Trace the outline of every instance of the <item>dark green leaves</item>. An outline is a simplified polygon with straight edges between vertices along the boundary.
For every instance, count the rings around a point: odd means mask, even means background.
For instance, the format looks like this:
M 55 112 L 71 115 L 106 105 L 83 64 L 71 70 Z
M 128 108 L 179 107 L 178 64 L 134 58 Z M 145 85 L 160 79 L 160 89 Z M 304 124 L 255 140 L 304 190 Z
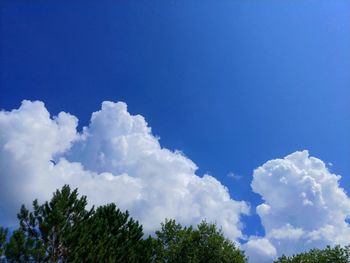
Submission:
M 75 250 L 71 254 L 71 262 L 81 262 L 82 258 L 84 262 L 140 262 L 144 256 L 139 253 L 142 251 L 143 240 L 142 239 L 143 235 L 142 228 L 137 222 L 130 218 L 128 212 L 122 212 L 116 208 L 115 204 L 111 204 L 97 208 L 93 215 L 77 228 L 75 232 L 75 236 L 73 241 Z
M 5 247 L 7 235 L 8 234 L 8 230 L 2 227 L 0 227 L 0 258 L 4 253 Z
M 33 211 L 29 212 L 23 205 L 18 216 L 20 225 L 20 229 L 16 232 L 17 238 L 13 243 L 11 254 L 14 258 L 16 250 L 20 250 L 21 247 L 25 247 L 25 253 L 36 259 L 35 262 L 39 261 L 50 262 L 65 262 L 70 251 L 70 246 L 69 242 L 74 226 L 85 220 L 92 212 L 84 210 L 87 204 L 86 197 L 78 198 L 77 190 L 72 191 L 68 185 L 64 185 L 62 189 L 55 192 L 50 202 L 39 205 L 37 199 L 33 203 Z M 19 254 L 24 251 L 19 251 L 16 253 Z
M 142 239 L 143 235 L 142 226 L 136 221 L 129 217 L 128 212 L 122 212 L 113 204 L 100 207 L 96 209 L 86 210 L 87 203 L 85 195 L 79 199 L 77 190 L 72 190 L 66 184 L 61 190 L 57 190 L 50 201 L 40 205 L 36 199 L 33 203 L 33 208 L 31 212 L 23 205 L 18 215 L 20 228 L 13 233 L 8 243 L 6 243 L 7 231 L 0 227 L 0 252 L 5 254 L 9 262 L 126 262 L 150 262 L 151 254 L 145 251 L 145 246 L 150 246 L 151 241 Z

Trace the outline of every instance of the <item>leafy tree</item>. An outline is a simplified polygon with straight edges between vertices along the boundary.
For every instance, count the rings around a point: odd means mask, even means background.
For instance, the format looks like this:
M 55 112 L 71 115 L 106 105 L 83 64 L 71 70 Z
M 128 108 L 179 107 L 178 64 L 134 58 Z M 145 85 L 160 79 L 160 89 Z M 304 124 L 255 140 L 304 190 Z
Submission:
M 312 249 L 308 252 L 302 253 L 288 257 L 284 255 L 276 260 L 275 263 L 350 263 L 350 246 L 342 247 L 338 246 L 332 247 L 328 246 L 324 249 Z
M 235 244 L 230 240 L 224 237 L 223 233 L 221 229 L 218 230 L 215 224 L 209 224 L 203 221 L 202 223 L 198 225 L 197 235 L 199 235 L 198 242 L 199 262 L 229 262 L 240 263 L 247 262 L 243 252 L 237 248 Z
M 155 254 L 155 262 L 166 262 L 170 263 L 175 262 L 192 262 L 194 258 L 196 253 L 191 243 L 193 243 L 193 231 L 192 227 L 183 227 L 174 220 L 167 220 L 161 224 L 161 230 L 156 231 L 156 239 L 154 240 Z
M 237 248 L 233 242 L 225 238 L 221 230 L 218 230 L 215 224 L 209 224 L 204 221 L 194 229 L 191 227 L 183 227 L 175 222 L 174 220 L 166 220 L 161 226 L 161 230 L 156 232 L 156 237 L 154 240 L 154 262 L 187 262 L 200 263 L 205 262 L 207 263 L 222 262 L 242 263 L 247 262 L 243 252 Z

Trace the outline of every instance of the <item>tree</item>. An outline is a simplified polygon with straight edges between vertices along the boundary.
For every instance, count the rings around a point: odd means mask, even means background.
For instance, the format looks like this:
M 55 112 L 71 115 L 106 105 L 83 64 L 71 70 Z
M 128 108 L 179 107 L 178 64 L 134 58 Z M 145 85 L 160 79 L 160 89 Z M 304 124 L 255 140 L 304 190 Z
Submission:
M 78 193 L 76 188 L 73 192 L 67 184 L 55 192 L 50 202 L 46 202 L 40 206 L 37 200 L 33 200 L 33 210 L 31 213 L 23 204 L 18 216 L 20 228 L 14 232 L 6 248 L 6 256 L 9 261 L 20 262 L 26 262 L 30 261 L 39 262 L 66 262 L 68 254 L 70 253 L 70 243 L 74 227 L 85 220 L 91 215 L 92 211 L 85 210 L 87 203 L 85 196 L 78 198 Z
M 209 224 L 204 221 L 198 225 L 198 232 L 197 230 L 199 236 L 198 240 L 199 262 L 221 262 L 225 263 L 227 262 L 242 263 L 246 261 L 243 251 L 239 250 L 233 242 L 225 237 L 221 229 L 217 229 L 217 226 L 214 224 Z
M 77 189 L 72 191 L 66 184 L 61 190 L 57 190 L 50 201 L 40 205 L 36 199 L 33 203 L 33 211 L 31 212 L 23 205 L 18 215 L 20 226 L 12 235 L 8 243 L 4 246 L 6 258 L 10 262 L 82 262 L 149 262 L 152 255 L 152 243 L 150 239 L 143 240 L 142 226 L 136 221 L 130 217 L 128 212 L 121 212 L 114 203 L 94 209 L 86 210 L 87 202 L 85 196 L 79 198 Z M 6 238 L 2 238 L 1 231 L 6 232 L 0 228 L 0 246 Z
M 0 227 L 0 259 L 3 256 L 6 242 L 7 234 L 8 234 L 8 230 L 6 228 Z
M 210 263 L 219 262 L 226 263 L 224 262 L 241 263 L 247 262 L 243 252 L 237 248 L 233 242 L 225 238 L 221 230 L 218 230 L 215 224 L 209 224 L 204 221 L 194 229 L 191 227 L 183 227 L 175 222 L 175 220 L 167 220 L 161 224 L 161 230 L 156 232 L 156 237 L 154 240 L 154 262 L 190 262 L 197 263 L 206 262 Z
M 311 249 L 310 251 L 302 253 L 288 257 L 284 255 L 276 260 L 275 263 L 346 263 L 350 262 L 350 246 L 343 247 L 339 246 L 332 247 L 328 246 L 324 249 Z
M 93 215 L 76 229 L 74 240 L 76 240 L 75 249 L 71 255 L 69 262 L 150 262 L 149 255 L 145 253 L 144 249 L 149 241 L 142 239 L 143 235 L 142 227 L 138 222 L 131 218 L 129 216 L 128 212 L 122 212 L 118 209 L 117 209 L 115 204 L 110 204 L 105 206 L 99 207 Z
M 35 240 L 27 237 L 22 229 L 17 229 L 12 235 L 9 242 L 5 245 L 5 254 L 7 261 L 12 263 L 23 262 L 45 262 L 45 249 L 41 246 L 37 246 L 38 243 L 35 242 Z
M 190 262 L 194 259 L 195 255 L 194 247 L 191 245 L 193 236 L 192 234 L 193 230 L 192 227 L 183 227 L 175 222 L 175 220 L 167 220 L 161 224 L 161 230 L 156 231 L 156 237 L 154 240 L 154 246 L 155 262 L 166 262 L 170 263 L 177 262 Z
M 191 227 L 183 227 L 174 220 L 166 220 L 161 226 L 161 230 L 156 232 L 156 237 L 144 239 L 142 227 L 139 223 L 129 216 L 128 211 L 124 212 L 117 208 L 115 204 L 111 204 L 86 210 L 87 202 L 85 196 L 79 198 L 77 189 L 71 191 L 70 186 L 66 185 L 54 193 L 51 200 L 41 204 L 34 200 L 32 212 L 22 205 L 18 216 L 20 227 L 13 232 L 8 242 L 6 244 L 7 230 L 0 228 L 0 250 L 1 254 L 5 253 L 8 262 L 31 262 L 35 263 L 48 262 L 81 262 L 146 263 L 150 262 L 185 263 L 213 263 L 220 262 L 245 263 L 246 259 L 243 252 L 237 248 L 233 242 L 225 238 L 221 230 L 217 229 L 216 225 L 203 222 L 195 229 Z

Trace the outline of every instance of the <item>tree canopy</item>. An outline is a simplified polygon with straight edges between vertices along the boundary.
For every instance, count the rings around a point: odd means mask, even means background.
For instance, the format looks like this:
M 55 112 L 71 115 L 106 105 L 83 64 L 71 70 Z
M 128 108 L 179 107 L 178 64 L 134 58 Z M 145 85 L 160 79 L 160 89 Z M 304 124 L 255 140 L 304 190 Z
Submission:
M 94 209 L 86 210 L 87 201 L 85 196 L 78 198 L 78 193 L 76 188 L 73 192 L 67 184 L 61 190 L 57 190 L 50 201 L 40 205 L 37 200 L 33 200 L 33 208 L 30 212 L 23 204 L 18 215 L 20 228 L 13 232 L 8 242 L 6 242 L 7 230 L 0 228 L 0 244 L 1 254 L 5 254 L 8 262 L 142 262 L 145 255 L 141 255 L 142 247 L 145 242 L 142 238 L 143 236 L 142 226 L 136 221 L 129 217 L 128 212 L 121 212 L 114 203 Z
M 225 238 L 221 230 L 214 224 L 209 224 L 204 221 L 197 226 L 197 228 L 189 227 L 183 227 L 174 220 L 167 220 L 161 224 L 161 230 L 156 231 L 155 246 L 155 256 L 157 262 L 167 262 L 171 263 L 180 262 L 191 262 L 195 263 L 204 262 L 212 263 L 217 262 L 223 262 L 242 263 L 246 262 L 246 258 L 241 250 L 239 250 L 233 242 Z
M 34 200 L 31 212 L 23 205 L 18 214 L 19 228 L 12 233 L 8 239 L 7 229 L 0 227 L 0 255 L 5 255 L 8 262 L 121 262 L 125 263 L 132 262 L 184 262 L 203 263 L 220 262 L 245 263 L 246 259 L 243 252 L 237 248 L 233 242 L 225 238 L 221 230 L 214 224 L 209 224 L 204 221 L 195 228 L 191 227 L 183 227 L 174 220 L 167 220 L 161 224 L 161 229 L 157 231 L 154 237 L 145 238 L 142 227 L 137 221 L 130 217 L 128 211 L 123 212 L 114 204 L 110 204 L 96 208 L 87 209 L 87 200 L 85 196 L 79 197 L 77 189 L 72 191 L 69 186 L 65 185 L 54 193 L 52 199 L 42 204 Z
M 311 249 L 310 251 L 302 253 L 288 257 L 284 255 L 276 260 L 275 263 L 350 263 L 350 246 L 343 247 L 339 246 L 332 247 L 328 246 L 323 249 Z
M 2 227 L 0 227 L 0 258 L 4 253 L 6 241 L 8 230 Z
M 129 216 L 128 212 L 122 212 L 118 209 L 117 209 L 115 204 L 111 204 L 97 208 L 89 218 L 77 227 L 73 237 L 72 244 L 73 250 L 68 257 L 70 262 L 140 262 L 149 261 L 143 252 L 143 247 L 146 245 L 143 236 L 142 226 L 138 222 L 131 218 Z
M 37 200 L 33 200 L 33 207 L 29 211 L 23 204 L 18 214 L 19 228 L 9 234 L 7 229 L 0 227 L 0 259 L 5 257 L 7 262 L 14 263 L 31 262 L 35 263 L 48 262 L 79 262 L 88 263 L 92 262 L 139 263 L 247 263 L 247 258 L 243 251 L 239 249 L 235 243 L 225 237 L 221 229 L 214 224 L 203 221 L 195 227 L 191 226 L 183 226 L 172 219 L 166 220 L 156 232 L 154 236 L 144 237 L 142 225 L 131 217 L 127 211 L 123 212 L 113 203 L 96 208 L 87 209 L 87 200 L 85 196 L 79 197 L 77 189 L 71 190 L 67 184 L 54 193 L 50 201 L 40 204 Z M 315 249 L 288 257 L 284 255 L 274 261 L 276 263 L 350 263 L 350 246 L 343 247 L 339 246 L 332 247 L 328 246 L 323 249 Z

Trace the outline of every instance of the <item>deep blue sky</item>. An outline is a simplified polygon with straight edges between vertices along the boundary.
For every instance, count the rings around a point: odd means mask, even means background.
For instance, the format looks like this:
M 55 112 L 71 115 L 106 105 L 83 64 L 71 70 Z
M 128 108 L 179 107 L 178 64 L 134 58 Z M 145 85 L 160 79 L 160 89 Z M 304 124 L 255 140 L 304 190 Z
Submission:
M 250 201 L 253 207 L 260 202 L 259 196 L 252 193 L 250 187 L 252 171 L 267 160 L 284 156 L 297 150 L 308 149 L 311 154 L 333 164 L 332 171 L 343 176 L 341 185 L 350 192 L 350 2 L 346 0 L 325 1 L 267 0 L 218 0 L 90 1 L 27 1 L 1 0 L 0 8 L 0 107 L 8 110 L 18 107 L 22 99 L 43 100 L 51 113 L 56 114 L 60 111 L 67 111 L 79 117 L 81 127 L 87 124 L 92 111 L 98 110 L 102 100 L 126 101 L 132 114 L 142 114 L 151 126 L 155 135 L 160 135 L 162 145 L 171 149 L 180 149 L 200 167 L 199 174 L 207 172 L 217 177 L 229 188 L 233 198 Z M 247 219 L 247 233 L 261 232 L 257 217 Z M 226 176 L 230 171 L 243 176 L 238 182 Z

